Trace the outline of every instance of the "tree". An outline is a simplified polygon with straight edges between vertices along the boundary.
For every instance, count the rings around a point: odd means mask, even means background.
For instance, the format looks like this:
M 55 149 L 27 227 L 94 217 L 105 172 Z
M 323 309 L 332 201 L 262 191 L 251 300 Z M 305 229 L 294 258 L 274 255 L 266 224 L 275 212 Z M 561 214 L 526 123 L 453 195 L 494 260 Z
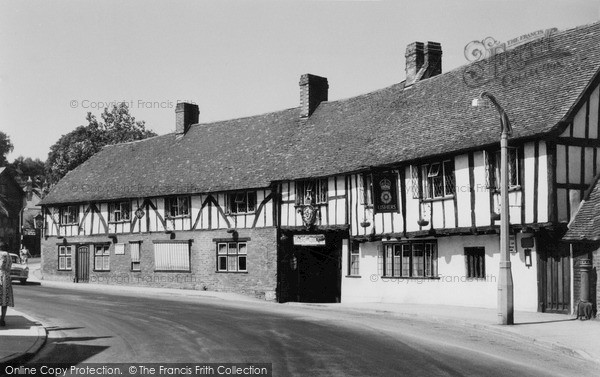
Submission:
M 73 131 L 61 137 L 51 148 L 45 166 L 48 179 L 51 183 L 55 183 L 59 180 L 68 172 L 74 169 L 100 150 L 106 145 L 128 142 L 148 138 L 156 135 L 153 131 L 145 129 L 145 121 L 138 121 L 129 113 L 129 109 L 126 103 L 113 106 L 110 112 L 106 107 L 101 115 L 102 121 L 98 121 L 96 117 L 89 111 L 86 117 L 88 126 L 79 126 Z
M 45 180 L 45 163 L 38 158 L 34 159 L 28 157 L 18 156 L 10 165 L 16 173 L 15 179 L 23 188 L 30 176 L 35 186 L 40 187 L 42 186 Z
M 14 147 L 8 135 L 7 136 L 4 132 L 0 131 L 0 167 L 7 165 L 6 155 L 11 152 L 13 151 Z

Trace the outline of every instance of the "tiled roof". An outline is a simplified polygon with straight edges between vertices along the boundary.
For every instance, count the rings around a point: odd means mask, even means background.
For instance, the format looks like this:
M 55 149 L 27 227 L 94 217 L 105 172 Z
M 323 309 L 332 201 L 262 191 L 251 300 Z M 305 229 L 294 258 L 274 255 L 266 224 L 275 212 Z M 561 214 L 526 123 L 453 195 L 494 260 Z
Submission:
M 301 120 L 299 107 L 262 115 L 193 126 L 182 139 L 170 134 L 135 142 L 106 147 L 60 181 L 42 203 L 48 204 L 198 192 L 206 192 L 264 187 L 275 181 L 332 175 L 409 161 L 429 156 L 452 153 L 498 143 L 500 134 L 499 113 L 492 107 L 471 107 L 471 101 L 483 91 L 493 93 L 508 114 L 513 126 L 513 138 L 538 137 L 556 129 L 559 122 L 564 119 L 600 69 L 600 22 L 553 34 L 551 38 L 529 43 L 501 55 L 507 59 L 494 73 L 488 60 L 462 67 L 417 83 L 406 89 L 403 83 L 352 98 L 322 103 L 308 120 Z M 473 80 L 483 67 L 484 74 L 476 84 Z
M 577 213 L 569 225 L 569 229 L 563 238 L 566 241 L 600 241 L 600 175 L 599 175 L 581 203 Z

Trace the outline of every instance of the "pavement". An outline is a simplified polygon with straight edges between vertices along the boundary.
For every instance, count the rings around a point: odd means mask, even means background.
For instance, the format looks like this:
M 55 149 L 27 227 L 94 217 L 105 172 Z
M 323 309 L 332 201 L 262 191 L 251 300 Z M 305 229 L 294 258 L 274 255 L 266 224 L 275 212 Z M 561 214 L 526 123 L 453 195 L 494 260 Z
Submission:
M 374 303 L 340 303 L 334 304 L 288 303 L 284 305 L 299 306 L 316 310 L 328 311 L 334 314 L 339 311 L 370 315 L 383 315 L 401 318 L 418 318 L 440 323 L 450 323 L 480 329 L 511 338 L 518 342 L 528 342 L 536 346 L 557 350 L 566 354 L 600 364 L 600 319 L 581 321 L 571 315 L 514 311 L 514 325 L 510 326 L 499 325 L 497 313 L 494 309 L 439 305 L 426 305 L 372 302 Z M 34 319 L 9 307 L 6 320 L 7 327 L 0 328 L 0 365 L 25 360 L 36 353 L 46 341 L 47 333 L 43 325 Z M 173 296 L 200 297 L 239 302 L 256 302 L 265 305 L 283 305 L 278 304 L 235 293 L 161 288 L 145 288 L 116 285 L 102 285 L 102 290 L 125 294 L 132 292 L 139 293 L 144 292 L 153 296 Z M 66 282 L 47 281 L 43 279 L 39 270 L 39 262 L 30 263 L 30 281 L 51 287 L 87 290 L 94 290 L 98 288 L 96 284 L 78 284 Z

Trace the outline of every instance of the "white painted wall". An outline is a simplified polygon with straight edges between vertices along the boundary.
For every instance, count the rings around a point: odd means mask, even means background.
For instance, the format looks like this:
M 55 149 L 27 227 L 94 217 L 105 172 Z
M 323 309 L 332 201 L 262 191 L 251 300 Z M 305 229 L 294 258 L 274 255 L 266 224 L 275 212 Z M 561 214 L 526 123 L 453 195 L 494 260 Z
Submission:
M 360 277 L 346 277 L 347 271 L 342 272 L 342 302 L 376 302 L 454 305 L 474 307 L 497 308 L 497 291 L 499 264 L 499 235 L 495 235 L 465 236 L 457 236 L 438 238 L 438 269 L 439 279 L 423 279 L 383 278 L 378 275 L 377 262 L 377 249 L 381 242 L 364 243 L 360 244 Z M 524 252 L 520 245 L 521 233 L 516 237 L 517 253 L 511 254 L 514 294 L 515 310 L 537 311 L 537 284 L 536 249 L 532 249 L 532 267 L 525 267 Z M 464 247 L 479 246 L 485 247 L 486 255 L 486 269 L 487 279 L 466 279 L 466 269 L 464 255 Z M 348 253 L 343 253 L 343 267 L 348 266 Z

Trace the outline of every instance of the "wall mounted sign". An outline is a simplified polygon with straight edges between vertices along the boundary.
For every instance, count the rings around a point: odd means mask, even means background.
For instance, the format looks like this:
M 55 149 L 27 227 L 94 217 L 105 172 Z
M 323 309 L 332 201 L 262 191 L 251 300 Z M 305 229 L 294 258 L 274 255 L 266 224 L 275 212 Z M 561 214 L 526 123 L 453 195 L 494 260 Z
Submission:
M 305 234 L 301 235 L 293 235 L 293 244 L 299 246 L 325 246 L 325 235 L 321 234 Z
M 397 174 L 379 174 L 377 175 L 373 175 L 373 191 L 374 211 L 375 213 L 394 212 L 399 212 L 397 182 Z

